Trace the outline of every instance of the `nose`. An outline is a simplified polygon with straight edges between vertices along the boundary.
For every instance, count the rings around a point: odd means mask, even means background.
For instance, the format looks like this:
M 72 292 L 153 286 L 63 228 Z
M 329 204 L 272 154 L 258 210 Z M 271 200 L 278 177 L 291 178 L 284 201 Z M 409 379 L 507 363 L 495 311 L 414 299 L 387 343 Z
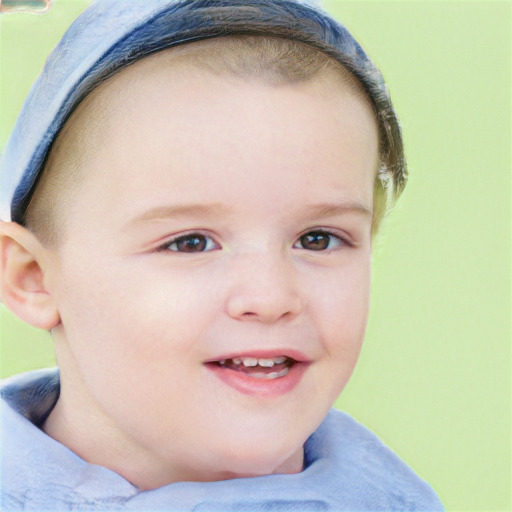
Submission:
M 285 318 L 291 319 L 299 314 L 303 308 L 303 300 L 299 287 L 298 279 L 292 262 L 282 255 L 270 255 L 264 252 L 247 256 L 232 266 L 232 278 L 226 306 L 228 315 L 234 319 L 246 321 L 258 321 L 262 323 L 272 323 Z

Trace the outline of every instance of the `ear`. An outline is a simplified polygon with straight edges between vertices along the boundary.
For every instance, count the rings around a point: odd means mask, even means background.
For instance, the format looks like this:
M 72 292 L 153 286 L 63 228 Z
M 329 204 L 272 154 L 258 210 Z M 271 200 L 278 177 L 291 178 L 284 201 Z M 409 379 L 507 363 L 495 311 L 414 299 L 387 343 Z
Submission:
M 9 222 L 0 222 L 0 289 L 1 299 L 12 312 L 25 322 L 33 326 L 47 330 L 51 329 L 60 323 L 60 317 L 52 296 L 45 287 L 45 270 L 42 264 L 43 257 L 47 251 L 31 232 L 17 223 Z

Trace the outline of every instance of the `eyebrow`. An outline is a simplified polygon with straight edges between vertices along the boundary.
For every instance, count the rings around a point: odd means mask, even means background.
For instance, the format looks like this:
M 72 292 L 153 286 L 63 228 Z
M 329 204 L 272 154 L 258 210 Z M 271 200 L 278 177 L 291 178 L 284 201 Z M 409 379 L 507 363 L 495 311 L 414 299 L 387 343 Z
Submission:
M 212 203 L 210 204 L 191 204 L 158 206 L 147 210 L 129 221 L 127 225 L 130 226 L 140 224 L 151 221 L 163 220 L 171 218 L 188 217 L 200 217 L 217 218 L 230 213 L 233 209 L 221 203 Z M 343 202 L 323 203 L 313 204 L 299 210 L 306 218 L 327 217 L 332 217 L 342 215 L 349 213 L 357 213 L 372 217 L 373 215 L 372 209 L 367 206 L 362 202 L 358 201 L 341 201 Z
M 301 209 L 301 213 L 303 213 L 309 217 L 330 217 L 337 216 L 349 213 L 355 213 L 362 214 L 366 216 L 373 217 L 373 210 L 361 201 L 341 201 L 339 202 L 314 204 Z
M 221 203 L 214 203 L 210 204 L 200 204 L 168 205 L 151 208 L 129 221 L 127 225 L 132 225 L 157 220 L 162 220 L 170 218 L 192 216 L 201 217 L 205 216 L 212 217 L 217 217 L 229 213 L 232 209 Z

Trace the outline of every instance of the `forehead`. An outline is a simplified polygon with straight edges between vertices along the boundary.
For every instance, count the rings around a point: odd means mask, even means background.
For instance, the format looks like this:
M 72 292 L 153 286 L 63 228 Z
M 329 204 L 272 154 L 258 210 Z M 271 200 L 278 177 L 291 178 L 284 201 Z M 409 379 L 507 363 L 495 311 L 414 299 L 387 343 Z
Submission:
M 244 193 L 258 190 L 279 200 L 283 193 L 276 179 L 289 183 L 302 200 L 318 188 L 328 188 L 338 193 L 343 186 L 340 176 L 353 181 L 351 193 L 371 209 L 373 183 L 377 166 L 377 131 L 373 113 L 365 98 L 333 73 L 323 74 L 313 79 L 290 84 L 277 84 L 225 74 L 218 75 L 174 57 L 173 51 L 164 51 L 136 63 L 114 76 L 91 93 L 80 106 L 71 128 L 78 133 L 86 126 L 87 137 L 83 139 L 82 164 L 87 173 L 87 195 L 81 198 L 96 207 L 106 196 L 122 203 L 117 210 L 125 216 L 170 203 L 182 203 L 183 196 L 191 202 L 237 202 L 237 197 L 225 183 L 239 178 L 243 181 Z
M 157 83 L 167 79 L 170 73 L 174 80 L 188 80 L 191 87 L 194 80 L 202 80 L 202 73 L 210 72 L 228 81 L 238 77 L 243 81 L 254 82 L 275 86 L 312 81 L 328 86 L 340 94 L 357 96 L 370 116 L 374 116 L 374 109 L 360 82 L 338 62 L 322 52 L 303 43 L 274 37 L 248 36 L 227 36 L 203 40 L 167 49 L 145 57 L 121 70 L 92 90 L 69 120 L 68 125 L 77 124 L 81 127 L 96 120 L 102 123 L 115 112 L 115 107 L 124 102 L 143 101 L 143 95 L 136 97 L 133 92 L 142 84 Z M 190 72 L 195 68 L 196 74 Z

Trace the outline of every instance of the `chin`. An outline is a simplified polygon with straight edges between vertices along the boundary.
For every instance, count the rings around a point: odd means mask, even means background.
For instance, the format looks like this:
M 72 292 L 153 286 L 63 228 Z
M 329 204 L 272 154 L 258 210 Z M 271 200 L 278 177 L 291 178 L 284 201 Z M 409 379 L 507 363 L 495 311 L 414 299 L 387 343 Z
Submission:
M 276 473 L 297 473 L 303 470 L 304 450 L 302 444 L 297 448 L 292 449 L 283 446 L 274 448 L 270 446 L 253 446 L 242 449 L 234 445 L 232 450 L 224 451 L 221 460 L 228 461 L 226 472 L 229 476 L 226 478 L 235 478 L 261 476 Z

